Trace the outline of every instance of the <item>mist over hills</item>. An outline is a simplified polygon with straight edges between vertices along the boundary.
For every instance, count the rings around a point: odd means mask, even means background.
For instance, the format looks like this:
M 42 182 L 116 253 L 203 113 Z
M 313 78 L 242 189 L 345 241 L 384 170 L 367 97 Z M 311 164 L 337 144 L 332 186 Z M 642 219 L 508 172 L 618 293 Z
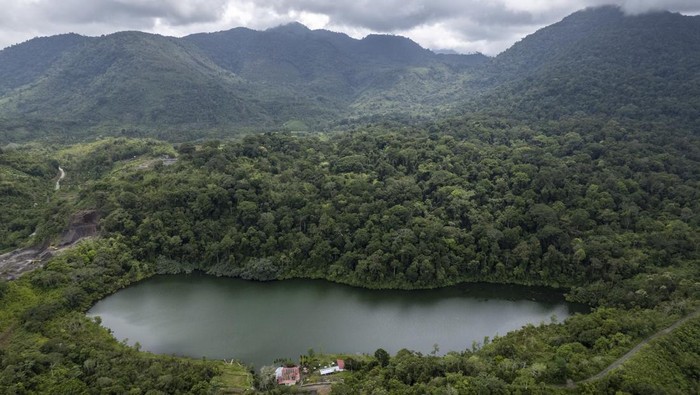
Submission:
M 0 138 L 10 141 L 51 129 L 116 130 L 146 128 L 188 133 L 187 137 L 264 130 L 321 130 L 336 125 L 383 115 L 401 118 L 445 116 L 461 112 L 492 112 L 544 119 L 581 114 L 623 117 L 672 117 L 693 123 L 700 107 L 700 18 L 662 12 L 627 17 L 616 6 L 582 10 L 528 36 L 493 59 L 482 55 L 437 54 L 402 36 L 370 35 L 360 40 L 325 30 L 311 30 L 297 22 L 259 32 L 245 28 L 173 38 L 138 32 L 122 32 L 100 37 L 87 37 L 71 34 L 37 38 L 0 51 L 0 121 L 5 131 Z

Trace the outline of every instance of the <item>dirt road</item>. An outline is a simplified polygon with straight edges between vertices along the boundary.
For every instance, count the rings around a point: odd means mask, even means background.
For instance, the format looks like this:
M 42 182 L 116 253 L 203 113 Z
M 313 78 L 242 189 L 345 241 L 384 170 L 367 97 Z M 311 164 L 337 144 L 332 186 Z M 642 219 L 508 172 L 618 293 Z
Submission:
M 58 169 L 60 173 L 59 179 L 57 181 L 55 185 L 55 190 L 59 190 L 60 188 L 60 181 L 64 179 L 65 177 L 65 171 L 59 165 Z
M 652 340 L 670 333 L 674 330 L 688 321 L 700 315 L 700 310 L 698 310 L 680 319 L 670 326 L 655 333 L 638 344 L 625 354 L 616 360 L 607 367 L 597 374 L 581 381 L 577 382 L 577 384 L 583 384 L 595 381 L 601 379 L 613 370 L 619 367 L 636 354 L 647 344 Z

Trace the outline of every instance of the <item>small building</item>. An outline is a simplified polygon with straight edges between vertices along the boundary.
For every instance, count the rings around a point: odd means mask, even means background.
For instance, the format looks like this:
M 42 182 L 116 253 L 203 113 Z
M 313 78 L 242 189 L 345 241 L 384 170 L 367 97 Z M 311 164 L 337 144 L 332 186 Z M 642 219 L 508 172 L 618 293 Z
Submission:
M 179 158 L 172 158 L 168 155 L 163 155 L 161 158 L 161 160 L 164 166 L 170 166 L 176 163 L 178 159 Z
M 332 366 L 320 369 L 320 374 L 322 375 L 326 375 L 341 371 L 343 371 L 345 367 L 344 360 L 340 359 L 338 359 L 336 365 L 332 365 Z
M 275 372 L 276 379 L 279 385 L 294 385 L 300 381 L 300 371 L 298 365 L 293 367 L 278 367 Z

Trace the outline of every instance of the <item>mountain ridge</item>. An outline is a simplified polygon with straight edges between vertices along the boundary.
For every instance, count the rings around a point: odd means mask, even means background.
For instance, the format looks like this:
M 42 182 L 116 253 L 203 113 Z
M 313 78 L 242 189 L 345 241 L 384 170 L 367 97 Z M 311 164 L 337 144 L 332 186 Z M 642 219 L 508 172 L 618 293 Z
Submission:
M 214 131 L 225 136 L 238 132 L 279 130 L 293 124 L 295 130 L 324 130 L 344 124 L 386 116 L 405 120 L 473 112 L 481 112 L 538 119 L 556 119 L 577 114 L 646 119 L 680 119 L 684 124 L 695 122 L 700 102 L 700 18 L 665 12 L 628 16 L 618 7 L 606 6 L 581 10 L 527 36 L 496 57 L 435 53 L 402 36 L 374 34 L 359 39 L 326 30 L 312 30 L 297 22 L 260 31 L 240 27 L 214 33 L 198 33 L 179 38 L 136 32 L 120 32 L 101 37 L 86 37 L 72 34 L 33 39 L 0 51 L 0 119 L 2 124 L 32 131 L 59 122 L 80 125 L 83 130 L 112 133 L 115 128 L 139 128 L 188 131 L 188 136 L 195 137 Z
M 135 127 L 160 127 L 185 129 L 256 128 L 262 130 L 282 127 L 285 123 L 297 120 L 314 127 L 333 119 L 351 116 L 353 112 L 381 114 L 409 104 L 414 109 L 433 106 L 422 102 L 423 96 L 407 103 L 404 90 L 413 90 L 414 82 L 405 87 L 401 83 L 412 79 L 416 70 L 426 68 L 440 70 L 457 67 L 467 69 L 487 59 L 481 55 L 465 55 L 448 58 L 436 55 L 407 38 L 388 35 L 371 35 L 361 40 L 339 33 L 321 30 L 310 30 L 299 23 L 258 31 L 242 28 L 212 33 L 200 33 L 178 38 L 132 31 L 114 33 L 100 37 L 70 36 L 72 42 L 55 48 L 55 54 L 43 60 L 44 54 L 31 48 L 61 38 L 37 38 L 0 52 L 0 77 L 16 72 L 23 63 L 37 63 L 42 67 L 5 84 L 0 99 L 0 116 L 21 125 L 22 120 L 45 127 L 46 123 L 72 120 L 91 128 Z M 402 97 L 391 99 L 393 89 L 401 90 Z M 27 59 L 18 58 L 14 53 L 25 54 Z M 442 86 L 450 85 L 445 79 Z
M 641 119 L 680 119 L 684 122 L 691 122 L 698 114 L 696 109 L 700 95 L 700 18 L 667 12 L 656 12 L 638 15 L 626 15 L 617 7 L 599 7 L 580 11 L 536 32 L 517 43 L 496 58 L 489 78 L 496 79 L 499 86 L 483 101 L 482 107 L 498 108 L 503 112 L 529 114 L 537 118 L 569 116 L 578 113 Z M 519 95 L 519 100 L 512 100 L 512 95 Z

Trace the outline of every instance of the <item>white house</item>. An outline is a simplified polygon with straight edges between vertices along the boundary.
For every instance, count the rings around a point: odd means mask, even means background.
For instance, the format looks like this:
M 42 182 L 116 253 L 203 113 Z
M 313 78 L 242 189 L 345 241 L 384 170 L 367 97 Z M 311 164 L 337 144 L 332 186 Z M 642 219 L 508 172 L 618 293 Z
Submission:
M 345 366 L 343 365 L 345 365 L 343 360 L 339 359 L 338 361 L 337 359 L 337 365 L 332 366 L 320 369 L 320 374 L 322 375 L 326 375 L 331 374 L 337 372 L 343 371 Z

